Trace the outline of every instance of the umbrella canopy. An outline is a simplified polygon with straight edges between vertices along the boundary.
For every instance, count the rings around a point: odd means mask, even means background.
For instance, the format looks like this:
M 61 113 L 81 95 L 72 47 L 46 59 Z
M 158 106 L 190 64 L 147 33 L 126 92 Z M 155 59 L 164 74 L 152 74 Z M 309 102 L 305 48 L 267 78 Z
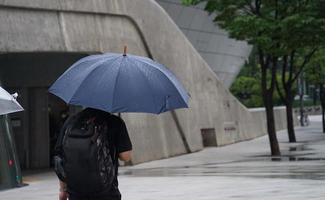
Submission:
M 68 104 L 79 105 L 98 109 L 110 112 L 132 112 L 161 113 L 170 110 L 188 107 L 189 96 L 185 89 L 172 73 L 164 66 L 148 58 L 127 54 L 122 54 L 106 53 L 108 54 L 93 55 L 83 58 L 74 64 L 62 75 L 58 79 L 48 90 L 55 95 L 61 98 Z
M 17 93 L 16 93 L 13 95 L 10 94 L 5 90 L 1 87 L 0 88 L 0 115 L 7 114 L 15 112 L 22 111 L 24 110 L 22 106 L 17 102 L 15 98 L 17 97 Z

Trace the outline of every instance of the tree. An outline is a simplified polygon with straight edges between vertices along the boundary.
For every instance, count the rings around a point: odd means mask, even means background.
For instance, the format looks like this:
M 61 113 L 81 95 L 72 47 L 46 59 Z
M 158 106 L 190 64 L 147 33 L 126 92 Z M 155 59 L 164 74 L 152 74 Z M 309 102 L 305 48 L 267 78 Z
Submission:
M 323 131 L 325 134 L 325 87 L 324 89 L 325 81 L 325 50 L 323 49 L 319 51 L 311 61 L 305 71 L 307 81 L 308 81 L 312 84 L 314 84 L 315 88 L 319 88 L 319 96 L 321 104 L 322 112 L 322 119 Z
M 232 85 L 230 89 L 230 90 L 234 96 L 235 95 L 246 107 L 259 107 L 263 106 L 263 103 L 262 98 L 260 94 L 261 88 L 259 82 L 259 80 L 253 77 L 245 76 L 239 76 Z
M 261 72 L 261 81 L 263 102 L 266 110 L 267 127 L 272 155 L 280 155 L 280 152 L 276 135 L 273 106 L 274 107 L 273 97 L 276 86 L 276 74 L 281 62 L 281 58 L 287 58 L 294 53 L 294 56 L 301 51 L 300 48 L 309 49 L 313 52 L 317 45 L 322 44 L 324 39 L 322 37 L 325 21 L 322 17 L 319 21 L 315 16 L 320 17 L 323 10 L 325 0 L 317 0 L 313 1 L 305 0 L 232 0 L 183 0 L 183 4 L 194 5 L 204 2 L 206 3 L 205 9 L 207 12 L 216 14 L 214 21 L 222 28 L 228 31 L 230 37 L 240 40 L 244 40 L 253 45 L 257 48 L 258 61 Z M 299 42 L 303 37 L 303 43 Z M 270 77 L 270 82 L 266 79 Z M 289 68 L 294 66 L 290 64 Z M 299 69 L 296 73 L 300 73 Z
M 281 72 L 281 81 L 276 81 L 276 85 L 278 93 L 280 97 L 284 103 L 286 107 L 287 131 L 288 129 L 289 142 L 296 142 L 295 132 L 294 128 L 293 111 L 293 104 L 295 93 L 294 87 L 297 80 L 300 74 L 316 51 L 318 47 L 312 47 L 310 51 L 303 51 L 303 53 L 298 54 L 297 52 L 300 48 L 304 48 L 303 46 L 301 47 L 296 47 L 296 49 L 292 49 L 290 55 L 282 55 L 282 66 L 280 70 Z M 308 41 L 305 45 L 305 47 L 309 45 Z M 280 89 L 280 85 L 282 86 L 283 90 Z M 313 45 L 316 46 L 318 45 Z
M 249 61 L 249 63 L 246 63 L 242 68 L 239 74 L 233 83 L 230 88 L 230 90 L 235 97 L 248 108 L 258 107 L 262 107 L 263 106 L 263 102 L 261 94 L 261 77 L 260 77 L 258 72 L 260 69 L 258 65 L 253 62 Z M 279 106 L 279 105 L 283 105 L 281 100 L 278 94 L 274 93 L 273 99 L 274 105 Z M 268 84 L 271 80 L 271 79 L 269 75 L 267 78 Z M 251 57 L 252 57 L 256 56 L 253 51 L 251 55 Z M 277 80 L 280 80 L 281 77 L 277 74 Z

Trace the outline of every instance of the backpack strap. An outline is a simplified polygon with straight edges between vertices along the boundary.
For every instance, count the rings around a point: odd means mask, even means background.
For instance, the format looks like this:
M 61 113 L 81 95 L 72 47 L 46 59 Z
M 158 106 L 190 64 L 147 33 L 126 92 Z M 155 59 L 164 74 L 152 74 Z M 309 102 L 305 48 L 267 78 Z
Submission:
M 54 155 L 57 155 L 62 156 L 62 147 L 66 134 L 68 131 L 68 129 L 71 129 L 73 124 L 72 122 L 76 120 L 77 116 L 70 116 L 64 123 L 64 124 L 61 129 L 55 145 L 54 150 Z
M 91 138 L 92 143 L 96 143 L 96 141 L 100 134 L 98 130 L 98 128 L 96 125 L 94 128 L 94 134 Z
M 58 177 L 61 181 L 66 182 L 66 176 L 63 165 L 64 161 L 64 158 L 62 146 L 68 131 L 68 129 L 71 129 L 72 125 L 72 123 L 71 122 L 75 120 L 75 116 L 70 116 L 65 122 L 63 126 L 60 131 L 60 133 L 55 146 L 54 149 L 54 170 Z
M 95 118 L 91 119 L 94 124 L 94 134 L 91 139 L 94 144 L 98 138 L 100 134 L 105 133 L 107 133 L 108 128 L 107 127 L 108 125 L 105 119 L 103 120 L 98 120 L 98 118 L 94 117 Z

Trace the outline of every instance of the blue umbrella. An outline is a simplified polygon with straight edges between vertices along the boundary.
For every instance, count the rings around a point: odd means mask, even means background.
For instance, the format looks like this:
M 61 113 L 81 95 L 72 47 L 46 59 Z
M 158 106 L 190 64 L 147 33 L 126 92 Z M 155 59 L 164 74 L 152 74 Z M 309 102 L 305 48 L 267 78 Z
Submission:
M 122 54 L 108 53 L 99 55 L 92 55 L 81 59 L 74 64 L 58 78 L 54 84 L 50 87 L 49 91 L 62 99 L 68 104 L 85 106 L 115 113 L 122 112 L 137 112 L 154 113 L 158 114 L 170 110 L 188 107 L 189 96 L 185 89 L 172 73 L 164 66 L 148 58 L 127 54 Z

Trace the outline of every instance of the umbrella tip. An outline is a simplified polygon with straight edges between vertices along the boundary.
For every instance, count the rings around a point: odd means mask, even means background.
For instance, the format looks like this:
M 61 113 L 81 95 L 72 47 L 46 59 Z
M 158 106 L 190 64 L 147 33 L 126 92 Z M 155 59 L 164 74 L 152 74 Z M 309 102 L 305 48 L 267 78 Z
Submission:
M 15 99 L 17 99 L 18 95 L 17 91 L 16 93 L 12 94 L 12 97 Z
M 126 56 L 127 48 L 126 44 L 124 47 L 124 51 L 123 56 Z

